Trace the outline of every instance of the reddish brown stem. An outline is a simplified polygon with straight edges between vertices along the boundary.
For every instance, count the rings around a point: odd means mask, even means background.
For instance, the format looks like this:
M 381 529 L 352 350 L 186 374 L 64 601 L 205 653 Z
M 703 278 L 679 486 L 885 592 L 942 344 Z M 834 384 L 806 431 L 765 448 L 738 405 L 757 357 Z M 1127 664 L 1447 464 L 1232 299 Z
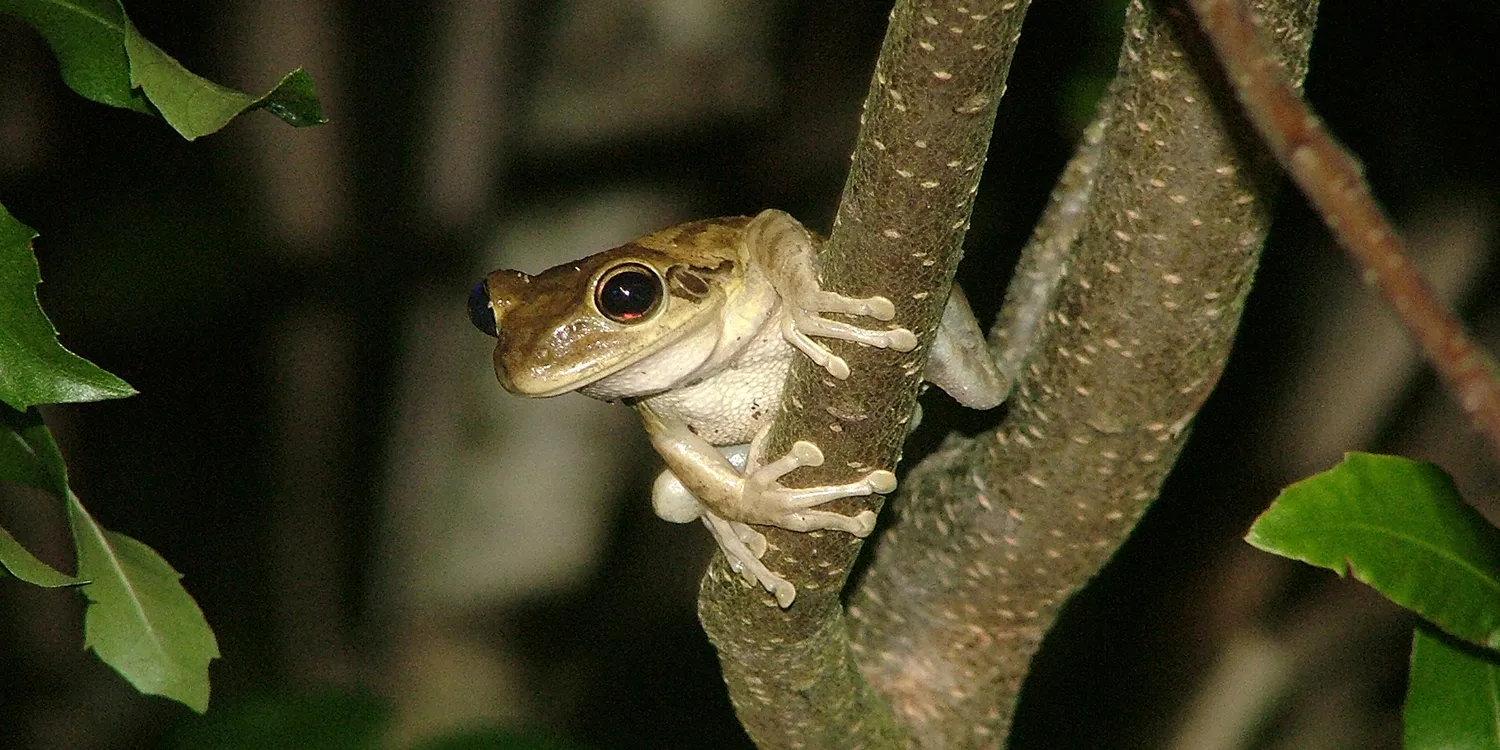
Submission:
M 1286 81 L 1280 64 L 1260 37 L 1257 21 L 1239 0 L 1191 0 L 1200 25 L 1213 46 L 1250 120 L 1275 156 L 1323 217 L 1338 241 L 1363 270 L 1364 280 L 1380 290 L 1477 428 L 1489 440 L 1494 457 L 1500 463 L 1500 379 L 1492 356 L 1469 339 L 1457 318 L 1439 301 L 1417 268 L 1409 260 L 1404 241 L 1393 228 L 1370 191 L 1358 161 L 1328 133 L 1310 107 Z

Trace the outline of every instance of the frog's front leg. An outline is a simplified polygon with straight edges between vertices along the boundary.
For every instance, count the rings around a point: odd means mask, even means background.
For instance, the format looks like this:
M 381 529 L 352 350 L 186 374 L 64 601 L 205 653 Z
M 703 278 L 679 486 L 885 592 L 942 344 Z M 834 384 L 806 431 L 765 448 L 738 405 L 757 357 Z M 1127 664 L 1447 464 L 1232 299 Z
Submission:
M 822 454 L 811 442 L 797 441 L 787 455 L 763 466 L 759 465 L 759 445 L 764 429 L 751 449 L 750 461 L 743 474 L 725 455 L 678 420 L 662 417 L 644 403 L 636 405 L 654 446 L 666 463 L 671 476 L 661 476 L 653 489 L 653 505 L 658 515 L 669 521 L 685 522 L 702 517 L 734 570 L 774 594 L 782 607 L 790 606 L 796 590 L 760 562 L 766 544 L 762 535 L 745 524 L 771 525 L 796 531 L 836 530 L 866 537 L 874 528 L 876 515 L 868 509 L 853 516 L 811 509 L 833 499 L 891 491 L 897 482 L 890 471 L 878 470 L 847 484 L 791 489 L 780 484 L 779 478 L 798 467 L 822 464 Z
M 837 379 L 846 379 L 850 373 L 848 364 L 810 336 L 818 336 L 839 339 L 902 352 L 910 351 L 917 346 L 916 336 L 908 329 L 873 330 L 826 318 L 820 313 L 835 313 L 890 321 L 895 314 L 893 302 L 884 297 L 853 298 L 820 289 L 816 274 L 817 249 L 809 232 L 790 215 L 778 210 L 768 209 L 755 216 L 746 227 L 744 240 L 757 263 L 769 277 L 785 307 L 781 321 L 783 337 Z

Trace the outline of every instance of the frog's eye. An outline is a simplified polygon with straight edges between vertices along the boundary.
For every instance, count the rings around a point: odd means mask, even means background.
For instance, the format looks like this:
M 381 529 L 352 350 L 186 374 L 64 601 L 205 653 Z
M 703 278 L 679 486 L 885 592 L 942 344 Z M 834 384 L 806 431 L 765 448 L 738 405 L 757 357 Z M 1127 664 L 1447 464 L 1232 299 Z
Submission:
M 642 265 L 631 263 L 622 265 L 610 270 L 601 276 L 595 287 L 595 307 L 606 317 L 615 322 L 628 324 L 642 321 L 658 308 L 664 296 L 663 284 L 659 276 L 652 270 Z
M 495 314 L 491 306 L 488 288 L 486 281 L 481 281 L 473 287 L 469 296 L 468 306 L 470 318 L 475 327 L 493 337 L 498 337 Z

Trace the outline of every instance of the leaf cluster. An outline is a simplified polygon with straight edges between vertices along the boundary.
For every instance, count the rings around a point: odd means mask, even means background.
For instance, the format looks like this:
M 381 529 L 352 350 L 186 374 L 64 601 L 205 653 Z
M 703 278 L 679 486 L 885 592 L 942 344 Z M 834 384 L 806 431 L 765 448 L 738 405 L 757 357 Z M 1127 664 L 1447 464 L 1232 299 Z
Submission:
M 143 542 L 105 528 L 90 515 L 70 486 L 65 463 L 38 407 L 128 397 L 136 392 L 128 383 L 62 346 L 35 293 L 42 277 L 31 243 L 38 235 L 0 206 L 0 480 L 47 493 L 62 501 L 76 551 L 76 573 L 70 576 L 40 560 L 4 529 L 0 529 L 0 572 L 40 587 L 74 587 L 86 597 L 85 644 L 140 691 L 172 698 L 202 713 L 209 702 L 208 665 L 219 653 L 216 640 L 200 609 L 180 583 L 181 575 Z M 77 93 L 96 102 L 161 118 L 188 141 L 216 131 L 242 112 L 263 108 L 295 127 L 326 122 L 307 73 L 295 69 L 264 95 L 252 96 L 198 77 L 136 31 L 118 0 L 0 0 L 0 12 L 18 17 L 37 31 L 56 54 L 62 79 Z

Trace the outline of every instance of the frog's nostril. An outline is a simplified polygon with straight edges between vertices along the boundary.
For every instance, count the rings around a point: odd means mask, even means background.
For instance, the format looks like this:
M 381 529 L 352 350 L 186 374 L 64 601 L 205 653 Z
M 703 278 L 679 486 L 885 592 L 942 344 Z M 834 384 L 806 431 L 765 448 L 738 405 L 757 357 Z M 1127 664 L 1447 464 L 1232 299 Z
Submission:
M 469 296 L 468 307 L 471 321 L 475 327 L 493 337 L 498 337 L 495 315 L 490 303 L 490 298 L 486 281 L 481 281 L 473 287 Z

